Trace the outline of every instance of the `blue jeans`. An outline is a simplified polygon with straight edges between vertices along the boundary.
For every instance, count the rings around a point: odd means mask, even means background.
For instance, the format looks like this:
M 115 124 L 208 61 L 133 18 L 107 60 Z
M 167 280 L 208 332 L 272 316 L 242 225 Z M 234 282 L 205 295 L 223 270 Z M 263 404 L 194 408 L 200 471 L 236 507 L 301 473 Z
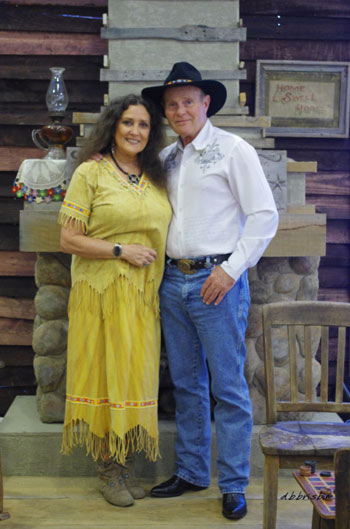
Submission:
M 211 428 L 209 384 L 216 403 L 214 411 L 218 457 L 217 464 L 219 477 L 218 482 L 221 493 L 244 492 L 249 480 L 249 466 L 252 424 L 252 417 L 248 386 L 244 374 L 244 363 L 246 354 L 245 335 L 250 298 L 247 271 L 243 274 L 218 306 L 204 304 L 200 295 L 202 285 L 211 272 L 212 268 L 198 270 L 192 275 L 184 275 L 175 265 L 167 265 L 160 291 L 161 316 L 171 376 L 175 389 L 177 438 L 175 446 L 176 452 L 176 475 L 191 483 L 205 487 L 210 484 Z

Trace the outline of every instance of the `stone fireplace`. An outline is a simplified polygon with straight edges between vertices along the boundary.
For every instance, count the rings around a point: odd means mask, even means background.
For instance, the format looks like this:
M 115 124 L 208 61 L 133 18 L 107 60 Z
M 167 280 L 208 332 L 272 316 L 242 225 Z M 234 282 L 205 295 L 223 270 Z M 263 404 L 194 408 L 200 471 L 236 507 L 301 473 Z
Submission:
M 239 61 L 239 42 L 246 39 L 246 32 L 239 17 L 239 0 L 218 0 L 215 4 L 215 20 L 206 0 L 170 2 L 166 0 L 111 0 L 101 33 L 102 38 L 108 39 L 109 53 L 105 58 L 100 80 L 109 82 L 109 92 L 106 99 L 132 92 L 139 92 L 145 85 L 160 84 L 174 62 L 187 59 L 203 72 L 203 78 L 215 78 L 224 82 L 228 89 L 228 101 L 222 111 L 212 118 L 213 124 L 242 136 L 257 149 L 281 215 L 278 233 L 257 265 L 249 271 L 251 302 L 246 339 L 247 349 L 246 376 L 249 384 L 253 406 L 255 425 L 265 421 L 264 371 L 263 366 L 262 305 L 269 302 L 289 300 L 316 300 L 318 292 L 318 268 L 320 256 L 325 254 L 326 215 L 315 214 L 315 207 L 305 204 L 305 173 L 317 171 L 315 162 L 296 162 L 289 160 L 287 152 L 274 150 L 274 139 L 266 137 L 265 130 L 270 124 L 269 116 L 249 117 L 244 95 L 239 92 L 239 79 L 245 79 L 244 65 Z M 35 352 L 34 369 L 38 384 L 37 405 L 41 422 L 62 422 L 64 417 L 66 352 L 68 323 L 67 309 L 70 287 L 70 257 L 59 252 L 59 227 L 56 221 L 60 203 L 26 204 L 20 216 L 20 250 L 37 253 L 35 278 L 38 289 L 35 301 L 37 315 L 34 323 L 33 348 Z M 163 347 L 161 355 L 159 406 L 160 416 L 171 416 L 174 410 L 171 384 L 167 367 L 166 352 Z M 80 125 L 81 135 L 76 141 L 77 147 L 81 145 L 98 115 L 77 113 L 73 121 Z M 276 338 L 278 345 L 277 369 L 281 385 L 285 379 L 286 369 L 284 349 L 285 337 L 282 330 Z M 71 166 L 77 148 L 71 148 L 67 154 L 67 168 Z M 315 359 L 313 373 L 315 387 L 319 379 L 319 366 Z M 162 46 L 162 63 L 169 65 L 168 70 L 159 70 L 159 51 Z M 169 141 L 173 141 L 173 133 L 169 130 Z

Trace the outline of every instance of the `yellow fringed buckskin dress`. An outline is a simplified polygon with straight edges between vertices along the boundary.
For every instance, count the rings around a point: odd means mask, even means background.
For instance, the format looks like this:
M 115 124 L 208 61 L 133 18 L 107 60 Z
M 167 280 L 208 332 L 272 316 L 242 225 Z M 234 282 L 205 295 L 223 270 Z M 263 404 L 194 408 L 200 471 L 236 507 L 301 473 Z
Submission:
M 73 220 L 81 224 L 87 236 L 125 244 L 139 244 L 154 248 L 159 256 L 151 265 L 138 268 L 121 259 L 89 259 L 74 255 L 71 268 L 72 282 L 68 313 L 69 319 L 66 402 L 62 452 L 66 454 L 77 444 L 85 444 L 87 451 L 95 459 L 109 455 L 123 464 L 129 449 L 143 452 L 153 462 L 158 454 L 157 404 L 160 345 L 160 334 L 158 292 L 163 273 L 166 235 L 171 216 L 171 210 L 165 191 L 156 187 L 143 175 L 138 186 L 125 182 L 106 159 L 98 163 L 94 161 L 83 163 L 75 171 L 59 215 L 59 223 L 65 227 Z

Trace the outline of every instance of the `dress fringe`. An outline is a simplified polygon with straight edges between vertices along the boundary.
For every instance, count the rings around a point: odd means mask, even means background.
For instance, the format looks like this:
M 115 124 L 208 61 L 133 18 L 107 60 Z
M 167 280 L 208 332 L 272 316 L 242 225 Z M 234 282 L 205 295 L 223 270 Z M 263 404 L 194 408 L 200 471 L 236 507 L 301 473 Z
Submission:
M 87 231 L 88 218 L 82 218 L 77 211 L 76 213 L 73 211 L 67 214 L 61 209 L 58 216 L 58 223 L 62 226 L 66 228 L 70 228 L 82 230 L 85 235 Z
M 64 455 L 69 455 L 73 447 L 78 445 L 86 447 L 86 455 L 91 454 L 92 458 L 96 461 L 100 458 L 106 460 L 111 458 L 115 459 L 118 464 L 125 465 L 127 456 L 131 452 L 144 452 L 146 457 L 152 462 L 156 461 L 157 457 L 160 457 L 158 436 L 155 438 L 151 437 L 147 431 L 143 427 L 139 425 L 129 430 L 122 439 L 114 432 L 108 432 L 104 438 L 99 437 L 91 432 L 88 424 L 80 418 L 64 426 L 61 453 Z
M 121 298 L 126 305 L 136 303 L 136 306 L 145 305 L 150 307 L 157 318 L 159 318 L 159 298 L 155 291 L 154 281 L 153 280 L 146 283 L 144 291 L 140 290 L 136 285 L 132 284 L 127 276 L 123 275 L 119 275 L 102 293 L 93 287 L 86 281 L 82 280 L 75 283 L 71 290 L 69 305 L 76 310 L 87 307 L 90 312 L 94 313 L 98 313 L 105 319 L 112 315 L 119 307 Z

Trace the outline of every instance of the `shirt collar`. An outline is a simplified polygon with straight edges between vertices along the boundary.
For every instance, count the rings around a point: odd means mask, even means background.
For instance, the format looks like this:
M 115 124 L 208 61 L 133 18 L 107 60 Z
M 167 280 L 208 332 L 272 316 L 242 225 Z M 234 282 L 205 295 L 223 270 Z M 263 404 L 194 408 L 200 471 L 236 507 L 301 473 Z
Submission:
M 198 151 L 206 147 L 210 141 L 213 131 L 213 126 L 208 118 L 203 127 L 198 134 L 191 143 L 194 149 Z M 180 137 L 179 137 L 176 144 L 176 149 L 182 151 L 184 150 L 184 148 Z

